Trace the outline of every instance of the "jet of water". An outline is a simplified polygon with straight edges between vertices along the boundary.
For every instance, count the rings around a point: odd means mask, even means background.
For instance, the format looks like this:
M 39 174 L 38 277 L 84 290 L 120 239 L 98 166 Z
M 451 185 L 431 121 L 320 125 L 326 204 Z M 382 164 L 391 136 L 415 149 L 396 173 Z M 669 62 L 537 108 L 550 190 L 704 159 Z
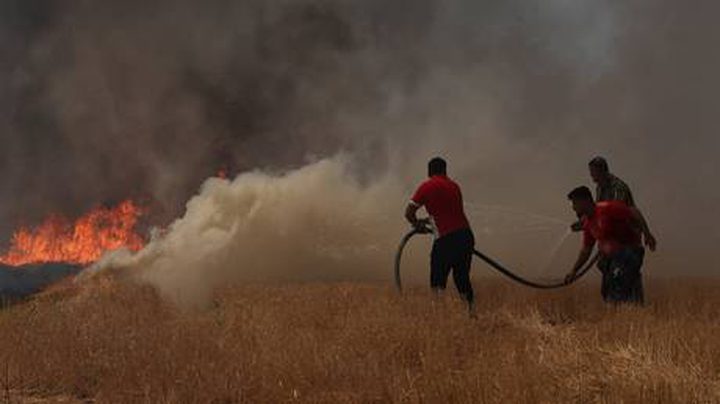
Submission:
M 566 229 L 556 242 L 551 249 L 548 250 L 548 253 L 543 262 L 543 265 L 539 267 L 538 275 L 543 275 L 547 274 L 556 257 L 560 250 L 564 245 L 568 238 L 572 234 L 572 230 L 570 228 L 566 228 Z

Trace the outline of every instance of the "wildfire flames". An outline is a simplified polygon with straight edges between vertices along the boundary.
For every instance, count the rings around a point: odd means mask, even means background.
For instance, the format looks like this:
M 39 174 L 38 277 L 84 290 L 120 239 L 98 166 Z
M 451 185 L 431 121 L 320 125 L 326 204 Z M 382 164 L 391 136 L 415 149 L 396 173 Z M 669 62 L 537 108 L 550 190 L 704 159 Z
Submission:
M 135 227 L 144 210 L 129 199 L 112 208 L 101 207 L 95 208 L 72 223 L 60 215 L 51 215 L 40 225 L 34 228 L 22 228 L 14 233 L 9 251 L 4 256 L 0 256 L 0 263 L 14 266 L 39 263 L 58 262 L 77 264 L 88 264 L 94 262 L 106 251 L 124 248 L 136 251 L 143 247 L 144 241 L 135 231 Z

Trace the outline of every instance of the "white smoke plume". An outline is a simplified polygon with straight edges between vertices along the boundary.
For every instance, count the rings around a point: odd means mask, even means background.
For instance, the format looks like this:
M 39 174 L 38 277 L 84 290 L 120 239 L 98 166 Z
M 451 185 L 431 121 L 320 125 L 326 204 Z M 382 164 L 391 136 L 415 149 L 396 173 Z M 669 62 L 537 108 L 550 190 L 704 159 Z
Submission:
M 188 202 L 184 214 L 138 253 L 121 252 L 109 255 L 87 271 L 94 272 L 106 269 L 126 269 L 135 277 L 154 285 L 170 299 L 184 305 L 201 305 L 207 303 L 213 288 L 230 282 L 249 281 L 285 281 L 383 279 L 390 273 L 390 258 L 398 235 L 403 229 L 398 214 L 404 196 L 396 192 L 400 187 L 389 178 L 382 178 L 367 185 L 358 183 L 348 171 L 346 158 L 340 156 L 310 164 L 300 169 L 277 175 L 255 172 L 244 173 L 233 180 L 211 178 L 204 183 L 199 193 Z

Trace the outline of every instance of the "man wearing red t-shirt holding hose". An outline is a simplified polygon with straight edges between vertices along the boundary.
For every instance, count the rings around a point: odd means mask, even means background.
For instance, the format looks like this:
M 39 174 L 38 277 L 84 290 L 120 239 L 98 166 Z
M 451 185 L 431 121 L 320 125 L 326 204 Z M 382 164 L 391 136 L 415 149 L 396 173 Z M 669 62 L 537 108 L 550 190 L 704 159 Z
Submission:
M 642 244 L 642 237 L 649 249 L 654 252 L 657 244 L 643 217 L 637 209 L 619 201 L 604 201 L 595 203 L 590 190 L 583 186 L 575 189 L 568 194 L 568 199 L 572 201 L 573 209 L 581 219 L 583 234 L 583 245 L 576 262 L 566 279 L 573 279 L 576 273 L 581 269 L 591 256 L 594 245 L 598 243 L 599 257 L 603 259 L 601 295 L 606 302 L 629 302 L 642 303 L 643 299 L 641 270 L 645 251 Z
M 434 242 L 431 254 L 431 287 L 436 291 L 445 289 L 449 273 L 452 269 L 454 282 L 458 291 L 468 303 L 471 310 L 474 304 L 474 296 L 469 274 L 474 246 L 474 237 L 463 209 L 463 200 L 461 191 L 459 186 L 447 176 L 446 168 L 447 164 L 442 158 L 436 157 L 428 162 L 428 179 L 419 186 L 406 209 L 405 217 L 415 228 L 422 228 L 429 223 L 425 220 L 417 219 L 416 212 L 420 207 L 424 207 L 432 219 L 437 230 L 437 237 Z

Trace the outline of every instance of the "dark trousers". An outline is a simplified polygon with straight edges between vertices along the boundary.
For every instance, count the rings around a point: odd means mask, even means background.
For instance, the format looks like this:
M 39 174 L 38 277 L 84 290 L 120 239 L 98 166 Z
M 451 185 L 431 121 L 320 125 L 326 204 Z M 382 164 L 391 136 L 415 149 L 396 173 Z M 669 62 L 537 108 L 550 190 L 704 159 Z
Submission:
M 598 264 L 598 266 L 602 272 L 602 280 L 601 293 L 604 301 L 615 303 L 623 303 L 628 302 L 642 304 L 644 300 L 644 295 L 641 270 L 644 258 L 644 248 L 640 247 L 626 247 L 611 255 L 602 257 Z
M 474 246 L 474 235 L 470 229 L 462 229 L 443 236 L 435 241 L 432 248 L 431 257 L 431 273 L 430 280 L 432 289 L 445 289 L 450 271 L 452 270 L 453 277 L 455 285 L 459 293 L 471 304 L 475 298 L 469 276 Z

